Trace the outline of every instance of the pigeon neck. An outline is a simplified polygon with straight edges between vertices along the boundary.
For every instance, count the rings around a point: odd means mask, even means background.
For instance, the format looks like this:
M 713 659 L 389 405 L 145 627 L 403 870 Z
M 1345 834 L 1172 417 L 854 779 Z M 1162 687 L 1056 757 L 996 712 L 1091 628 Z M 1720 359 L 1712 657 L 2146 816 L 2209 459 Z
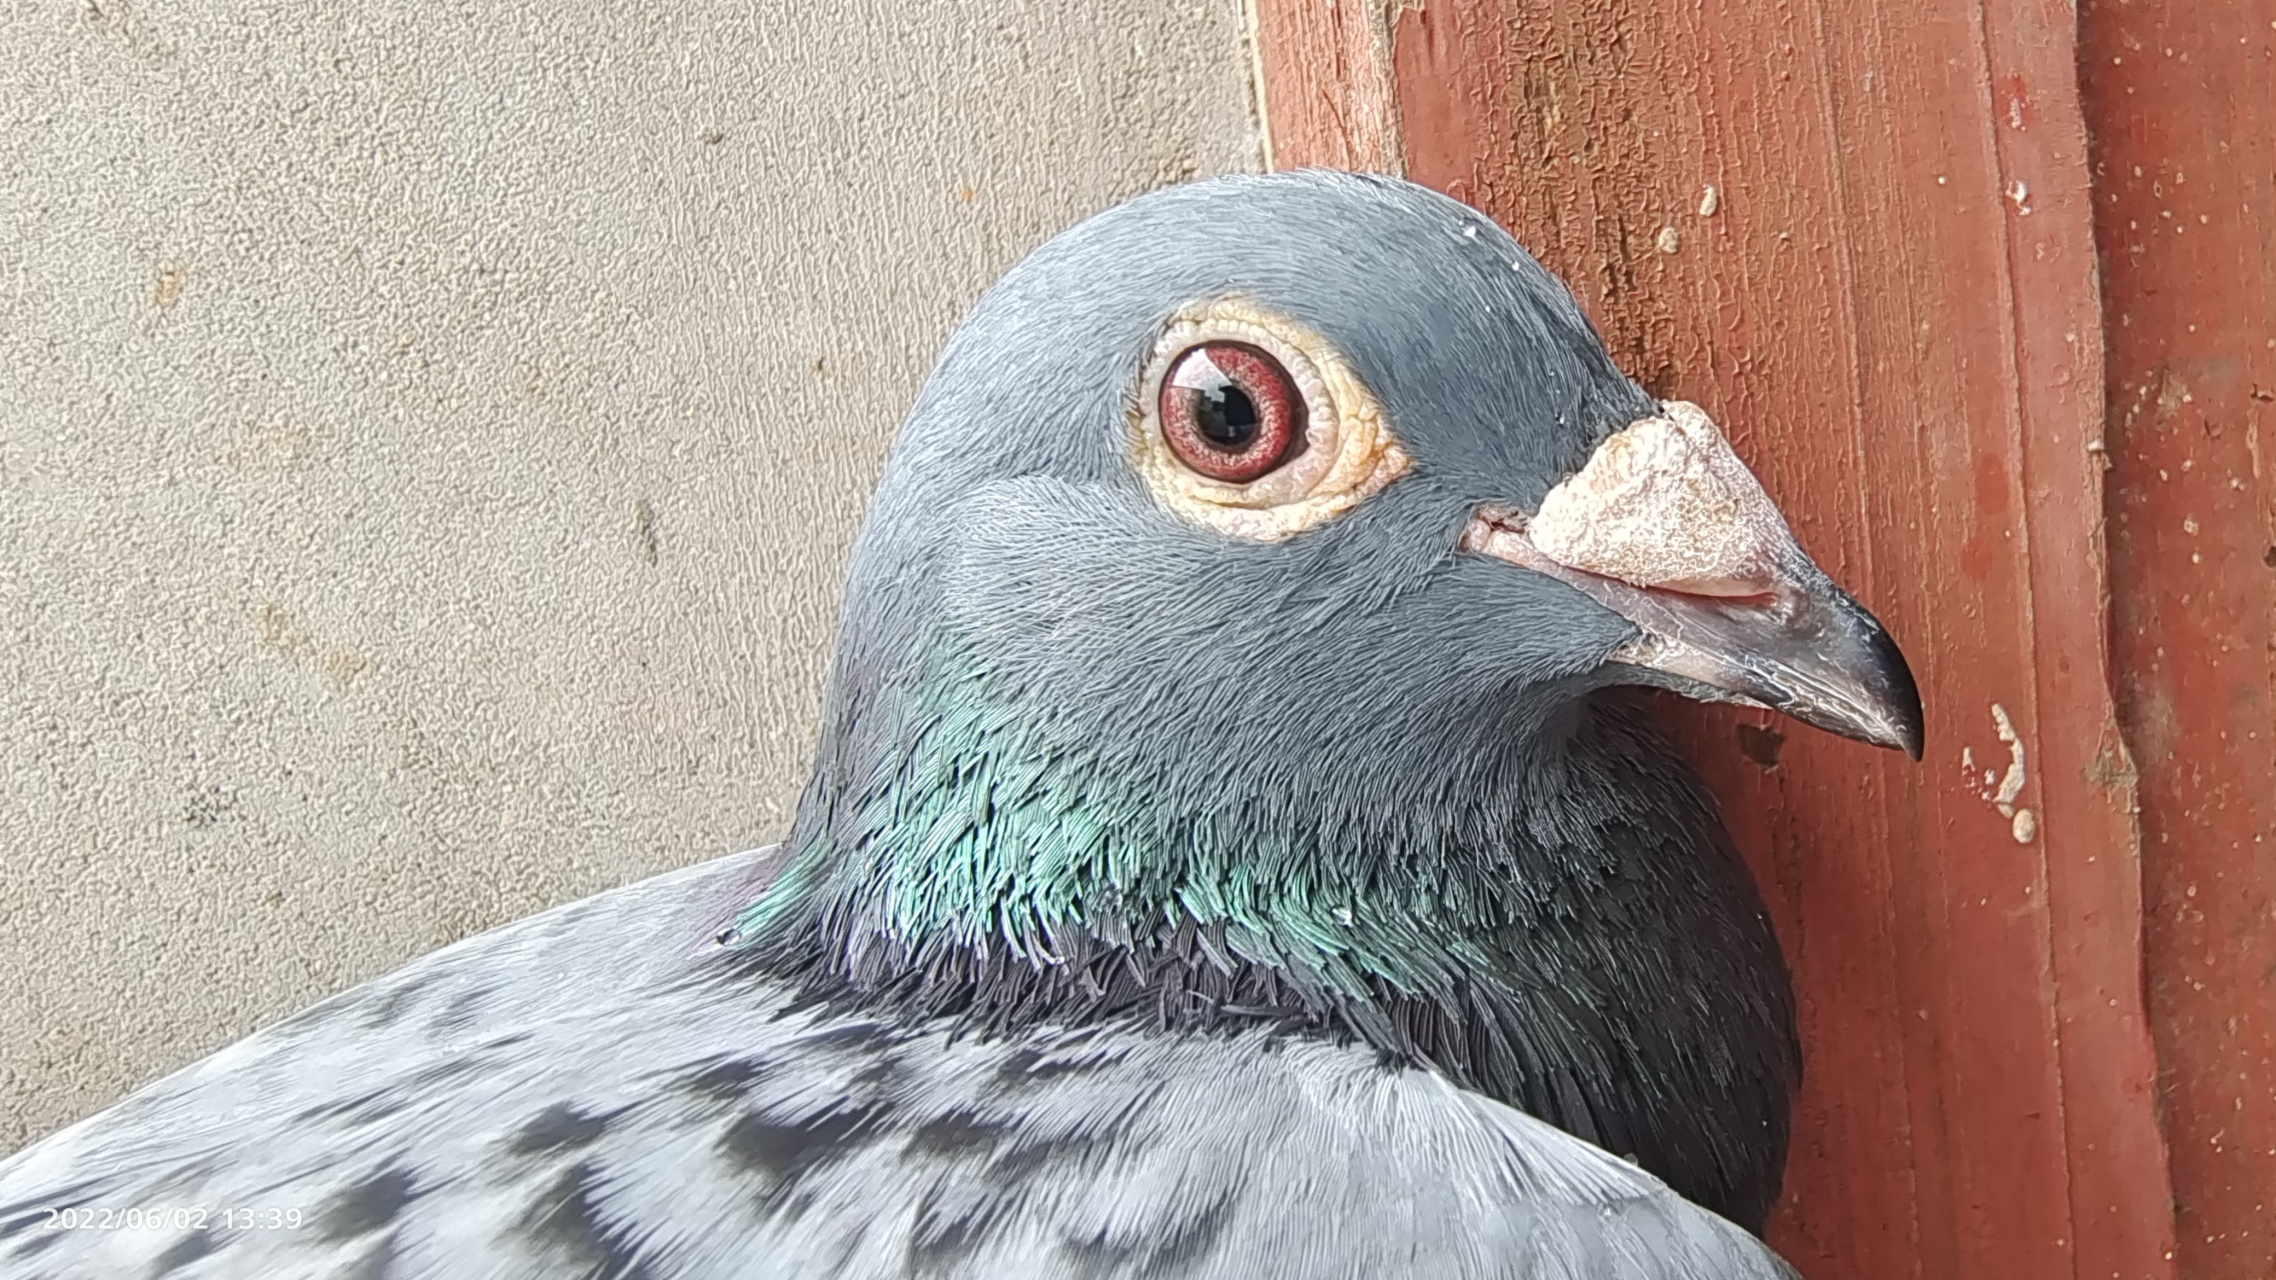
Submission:
M 1233 769 L 1204 805 L 1178 805 L 1182 788 L 1132 755 L 1089 754 L 1109 733 L 993 688 L 976 667 L 934 650 L 916 665 L 922 677 L 862 684 L 839 673 L 814 774 L 793 827 L 786 870 L 729 931 L 756 957 L 855 1002 L 919 1013 L 1085 1020 L 1143 1002 L 1175 1005 L 1173 1020 L 1215 1021 L 1234 1008 L 1368 1029 L 1411 1004 L 1458 1018 L 1461 1002 L 1480 992 L 1523 992 L 1565 982 L 1576 953 L 1618 949 L 1602 934 L 1605 880 L 1633 870 L 1635 851 L 1585 839 L 1637 800 L 1589 793 L 1606 775 L 1601 762 L 1576 772 L 1574 724 L 1590 719 L 1582 703 L 1553 728 L 1534 723 L 1490 751 L 1443 734 L 1409 733 L 1417 758 L 1385 761 L 1361 784 L 1299 785 L 1283 771 Z M 1620 897 L 1618 929 L 1654 930 L 1651 876 Z M 1643 798 L 1706 816 L 1705 801 L 1678 776 L 1674 794 Z M 1712 850 L 1669 849 L 1670 862 L 1714 862 Z M 1543 944 L 1543 931 L 1582 934 L 1579 949 Z
M 786 871 L 728 931 L 751 967 L 821 1000 L 881 1016 L 955 1020 L 983 1034 L 1102 1022 L 1191 1032 L 1257 1025 L 1360 1042 L 1530 1112 L 1641 1163 L 1697 1202 L 1757 1227 L 1776 1193 L 1796 1057 L 1785 971 L 1758 897 L 1691 774 L 1619 696 L 1575 700 L 1559 725 L 1537 726 L 1532 750 L 1450 778 L 1415 765 L 1361 786 L 1229 798 L 1200 813 L 1176 813 L 1144 773 L 1101 768 L 1017 704 L 955 674 L 865 691 L 841 669 L 814 778 L 801 804 Z M 1473 741 L 1438 754 L 1472 761 L 1490 757 Z
M 1491 959 L 1464 942 L 1499 918 L 1494 903 L 1447 894 L 1464 860 L 1453 832 L 1415 819 L 1434 811 L 1428 795 L 1373 790 L 1363 802 L 1407 819 L 1387 824 L 1356 811 L 1360 798 L 1320 793 L 1296 815 L 1287 795 L 1243 794 L 1234 781 L 1200 813 L 1163 804 L 1167 784 L 1056 743 L 1022 706 L 968 673 L 935 666 L 928 679 L 879 691 L 862 714 L 836 715 L 789 840 L 793 850 L 783 877 L 739 919 L 736 932 L 760 951 L 806 954 L 800 965 L 875 999 L 945 1012 L 996 999 L 995 985 L 1022 989 L 1066 971 L 1072 957 L 1137 959 L 1141 967 L 1195 965 L 1298 1001 L 1313 1014 L 1390 989 L 1423 999 L 1467 981 L 1493 981 Z M 1219 978 L 1162 971 L 1161 982 L 1215 986 Z

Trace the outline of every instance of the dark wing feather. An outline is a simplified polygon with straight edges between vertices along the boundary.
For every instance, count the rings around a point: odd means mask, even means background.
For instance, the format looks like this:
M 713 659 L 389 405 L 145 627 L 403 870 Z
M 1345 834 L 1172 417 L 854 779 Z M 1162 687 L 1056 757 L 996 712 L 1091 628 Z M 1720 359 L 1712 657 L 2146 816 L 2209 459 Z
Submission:
M 792 1008 L 781 990 L 737 978 L 699 943 L 766 864 L 749 853 L 605 894 L 473 939 L 309 1010 L 0 1163 L 0 1273 L 10 1277 L 746 1277 L 750 1276 L 1555 1277 L 1715 1280 L 1792 1275 L 1757 1241 L 1627 1164 L 1502 1105 L 1351 1047 L 1253 1034 L 1155 1037 L 1104 1027 L 987 1041 Z M 56 1230 L 46 1209 L 205 1209 L 204 1225 Z

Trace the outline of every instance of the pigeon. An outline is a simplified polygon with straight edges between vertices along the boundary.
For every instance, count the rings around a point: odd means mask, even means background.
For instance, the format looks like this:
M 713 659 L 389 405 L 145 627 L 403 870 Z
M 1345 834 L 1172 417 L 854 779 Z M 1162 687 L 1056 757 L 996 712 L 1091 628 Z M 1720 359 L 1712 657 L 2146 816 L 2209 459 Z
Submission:
M 1779 1189 L 1800 1060 L 1789 979 L 1760 898 L 1701 783 L 1652 723 L 1649 687 L 1770 709 L 1919 758 L 1923 720 L 1914 681 L 1887 630 L 1815 566 L 1705 410 L 1653 397 L 1620 372 L 1568 290 L 1484 214 L 1394 178 L 1306 171 L 1211 178 L 1142 195 L 1063 231 L 1003 276 L 955 331 L 908 413 L 850 561 L 812 775 L 783 842 L 602 893 L 452 945 L 267 1028 L 0 1163 L 0 1273 L 8 1277 L 1488 1277 L 1757 1278 L 1794 1274 L 1759 1238 Z

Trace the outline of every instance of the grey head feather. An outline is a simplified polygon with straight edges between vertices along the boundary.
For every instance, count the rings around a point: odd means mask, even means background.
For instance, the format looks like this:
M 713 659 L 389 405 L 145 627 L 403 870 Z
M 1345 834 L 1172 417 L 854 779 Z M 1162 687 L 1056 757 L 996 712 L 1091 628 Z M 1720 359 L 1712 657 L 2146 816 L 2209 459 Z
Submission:
M 1256 582 L 1335 584 L 1340 593 L 1313 601 L 1315 615 L 1353 598 L 1379 600 L 1440 560 L 1471 510 L 1491 500 L 1530 510 L 1611 431 L 1652 409 L 1653 400 L 1615 368 L 1571 294 L 1489 218 L 1422 187 L 1368 175 L 1310 171 L 1284 175 L 1232 175 L 1157 192 L 1101 213 L 1042 246 L 984 295 L 949 342 L 905 423 L 857 547 L 841 628 L 841 673 L 883 669 L 936 609 L 947 582 L 924 571 L 964 552 L 963 531 L 986 532 L 1001 483 L 1027 477 L 1059 481 L 1083 502 L 1150 514 L 1155 522 L 1143 547 L 1225 560 L 1215 598 L 1253 608 Z M 1196 298 L 1258 298 L 1329 337 L 1390 411 L 1417 460 L 1416 472 L 1348 520 L 1297 547 L 1247 547 L 1183 525 L 1153 507 L 1127 461 L 1122 425 L 1140 363 L 1171 313 Z M 1560 601 L 1531 611 L 1570 629 L 1557 653 L 1505 628 L 1494 637 L 1521 669 L 1592 666 L 1631 628 L 1552 581 L 1512 574 L 1506 592 Z M 1032 561 L 1084 542 L 1110 548 L 1079 524 L 1026 552 Z M 1190 576 L 1181 583 L 1188 594 L 1212 579 Z M 1178 595 L 1133 598 L 1158 606 Z
M 1553 747 L 1578 695 L 1615 677 L 1603 657 L 1634 634 L 1632 625 L 1556 581 L 1455 552 L 1460 528 L 1482 502 L 1531 507 L 1615 428 L 1651 409 L 1652 399 L 1615 369 L 1571 295 L 1490 219 L 1425 188 L 1364 175 L 1234 175 L 1152 194 L 1094 217 L 1037 250 L 982 299 L 949 343 L 907 420 L 857 546 L 844 604 L 817 786 L 860 787 L 888 749 L 887 691 L 924 680 L 921 665 L 944 639 L 971 654 L 1048 750 L 1082 754 L 1093 773 L 1143 777 L 1174 809 L 1263 800 L 1308 818 L 1435 821 L 1449 808 L 1417 802 L 1484 791 L 1534 746 Z M 1125 420 L 1142 359 L 1172 312 L 1195 298 L 1255 298 L 1325 334 L 1374 391 L 1415 460 L 1413 472 L 1346 516 L 1283 545 L 1250 544 L 1187 524 L 1160 507 L 1128 463 Z M 836 817 L 825 802 L 808 804 L 796 845 Z

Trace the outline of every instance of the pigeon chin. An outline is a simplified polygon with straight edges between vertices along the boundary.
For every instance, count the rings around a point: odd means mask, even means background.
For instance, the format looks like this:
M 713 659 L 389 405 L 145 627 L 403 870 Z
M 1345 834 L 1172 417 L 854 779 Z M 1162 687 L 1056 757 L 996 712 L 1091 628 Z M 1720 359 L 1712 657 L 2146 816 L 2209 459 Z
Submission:
M 1606 657 L 1609 664 L 1634 682 L 1665 685 L 1693 697 L 1767 708 L 1848 738 L 1922 757 L 1924 726 L 1918 688 L 1901 651 L 1876 618 L 1828 577 L 1800 548 L 1781 514 L 1705 413 L 1692 405 L 1669 401 L 1658 415 L 1632 423 L 1603 442 L 1584 468 L 1551 490 L 1532 516 L 1492 505 L 1476 511 L 1463 533 L 1462 547 L 1558 579 L 1635 625 L 1638 634 Z

